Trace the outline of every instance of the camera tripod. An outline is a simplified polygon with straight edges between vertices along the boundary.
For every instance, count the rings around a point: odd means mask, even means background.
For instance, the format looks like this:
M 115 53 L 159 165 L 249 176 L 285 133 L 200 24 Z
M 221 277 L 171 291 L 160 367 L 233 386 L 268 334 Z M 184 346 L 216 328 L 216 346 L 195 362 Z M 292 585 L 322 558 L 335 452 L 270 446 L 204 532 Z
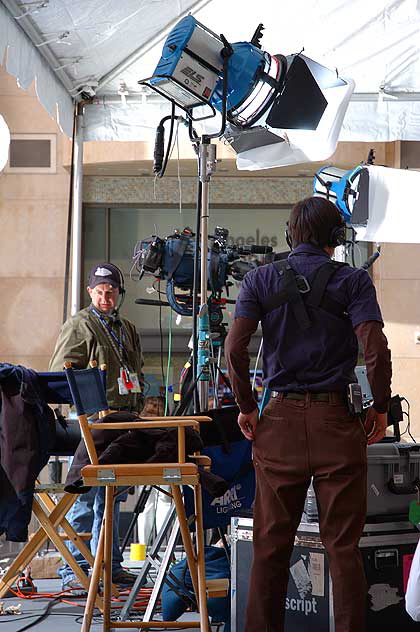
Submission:
M 172 504 L 143 564 L 140 572 L 133 585 L 121 611 L 120 620 L 125 622 L 128 618 L 132 607 L 137 598 L 138 592 L 147 581 L 147 577 L 152 568 L 157 571 L 157 577 L 145 612 L 141 621 L 151 621 L 155 614 L 159 598 L 166 578 L 170 578 L 175 590 L 182 598 L 185 594 L 185 588 L 182 584 L 170 571 L 170 566 L 173 560 L 180 533 L 179 524 L 174 503 Z M 168 493 L 156 486 L 143 486 L 134 510 L 132 519 L 121 547 L 121 551 L 123 552 L 139 515 L 143 510 L 153 488 L 153 487 L 163 493 Z M 228 547 L 225 536 L 221 528 L 216 529 L 227 553 Z M 160 555 L 161 547 L 166 541 L 166 547 L 163 556 Z

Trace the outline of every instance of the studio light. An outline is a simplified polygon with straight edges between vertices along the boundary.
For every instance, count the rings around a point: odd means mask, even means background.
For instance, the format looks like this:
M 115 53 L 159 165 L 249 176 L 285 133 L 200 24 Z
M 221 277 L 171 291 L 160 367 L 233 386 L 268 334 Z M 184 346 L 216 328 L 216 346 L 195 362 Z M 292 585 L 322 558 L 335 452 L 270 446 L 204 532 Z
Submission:
M 420 243 L 420 216 L 415 205 L 420 189 L 420 172 L 367 164 L 357 166 L 353 169 L 346 171 L 333 167 L 324 167 L 316 173 L 314 180 L 314 194 L 322 196 L 334 202 L 348 224 L 354 228 L 359 241 L 387 243 Z
M 218 35 L 200 23 L 192 16 L 187 16 L 174 27 L 164 45 L 161 58 L 152 77 L 141 82 L 146 84 L 186 111 L 193 120 L 201 120 L 206 133 L 221 123 L 217 111 L 227 120 L 222 123 L 221 134 L 236 152 L 238 169 L 262 169 L 295 163 L 326 159 L 334 152 L 343 119 L 354 85 L 353 80 L 340 78 L 337 72 L 329 69 L 300 53 L 287 56 L 263 51 L 260 43 L 263 27 L 259 25 L 250 42 L 229 43 L 223 35 Z
M 331 166 L 324 167 L 316 172 L 314 179 L 314 194 L 320 196 L 325 197 L 335 203 L 347 224 L 351 224 L 354 227 L 367 225 L 369 214 L 369 172 L 367 166 L 359 165 L 348 171 Z

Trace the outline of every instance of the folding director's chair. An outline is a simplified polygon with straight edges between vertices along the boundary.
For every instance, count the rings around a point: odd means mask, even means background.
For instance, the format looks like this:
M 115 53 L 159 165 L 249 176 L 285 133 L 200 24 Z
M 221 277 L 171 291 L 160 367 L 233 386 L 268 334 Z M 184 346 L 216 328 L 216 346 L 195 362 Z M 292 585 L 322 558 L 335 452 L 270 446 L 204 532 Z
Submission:
M 212 592 L 212 583 L 205 581 L 204 542 L 201 489 L 197 463 L 210 464 L 208 457 L 195 456 L 196 462 L 186 462 L 185 427 L 191 427 L 199 431 L 199 422 L 211 421 L 209 417 L 149 417 L 137 422 L 107 423 L 88 423 L 87 415 L 97 412 L 102 418 L 110 412 L 96 363 L 91 363 L 91 369 L 74 371 L 68 363 L 65 369 L 86 447 L 91 464 L 82 468 L 83 484 L 89 486 L 106 486 L 106 496 L 104 517 L 83 620 L 82 632 L 89 632 L 92 619 L 95 600 L 98 592 L 100 574 L 103 569 L 103 631 L 107 632 L 112 629 L 128 628 L 145 629 L 155 628 L 164 629 L 198 628 L 204 632 L 211 632 L 207 611 L 207 592 Z M 170 485 L 193 583 L 200 616 L 200 621 L 120 621 L 111 619 L 111 578 L 113 507 L 116 487 L 138 485 L 165 485 Z M 178 442 L 178 461 L 174 463 L 140 464 L 113 464 L 99 465 L 91 429 L 143 429 L 147 428 L 177 428 Z M 193 485 L 196 517 L 196 546 L 192 541 L 181 493 L 181 485 Z
M 67 513 L 76 500 L 78 495 L 65 493 L 63 484 L 41 484 L 37 483 L 35 487 L 31 513 L 37 518 L 40 526 L 16 557 L 5 574 L 0 578 L 0 598 L 5 595 L 34 557 L 44 546 L 49 539 L 69 565 L 80 582 L 87 591 L 89 587 L 89 580 L 65 544 L 65 540 L 72 540 L 90 565 L 94 566 L 94 559 L 85 541 L 90 539 L 91 533 L 77 534 L 65 518 Z M 38 373 L 39 385 L 47 403 L 56 404 L 72 404 L 73 402 L 65 373 L 63 372 Z M 57 422 L 55 443 L 50 452 L 50 456 L 72 456 L 80 440 L 80 432 L 78 426 L 67 422 L 67 429 L 61 429 Z M 102 610 L 102 598 L 96 594 L 95 602 L 98 608 Z M 60 494 L 61 498 L 56 502 L 55 494 Z M 112 587 L 114 594 L 118 594 L 117 589 Z

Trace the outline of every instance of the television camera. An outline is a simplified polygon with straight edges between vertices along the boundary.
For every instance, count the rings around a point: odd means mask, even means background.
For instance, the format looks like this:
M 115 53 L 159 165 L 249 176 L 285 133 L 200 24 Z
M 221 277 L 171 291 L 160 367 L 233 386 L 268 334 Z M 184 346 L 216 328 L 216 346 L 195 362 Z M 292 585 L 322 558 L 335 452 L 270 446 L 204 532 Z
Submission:
M 188 226 L 181 231 L 175 230 L 173 234 L 163 238 L 153 235 L 136 243 L 133 258 L 139 281 L 146 274 L 166 282 L 166 294 L 169 305 L 176 313 L 186 316 L 192 316 L 194 264 L 196 246 L 194 233 Z M 221 330 L 223 317 L 221 310 L 227 300 L 221 296 L 224 289 L 229 296 L 229 287 L 234 284 L 228 277 L 240 282 L 247 272 L 262 264 L 270 262 L 274 256 L 272 246 L 249 245 L 239 246 L 228 244 L 229 229 L 217 226 L 213 235 L 209 235 L 207 260 L 209 300 L 209 316 L 212 331 Z M 263 255 L 262 260 L 258 260 L 256 255 Z

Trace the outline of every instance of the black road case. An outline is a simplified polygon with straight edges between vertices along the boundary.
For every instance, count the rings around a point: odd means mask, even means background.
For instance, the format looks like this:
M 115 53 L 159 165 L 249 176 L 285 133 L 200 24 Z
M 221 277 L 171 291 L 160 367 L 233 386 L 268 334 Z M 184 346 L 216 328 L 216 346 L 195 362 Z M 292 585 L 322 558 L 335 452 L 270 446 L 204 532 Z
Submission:
M 367 524 L 360 542 L 368 584 L 368 603 L 367 608 L 368 632 L 393 632 L 397 629 L 403 632 L 414 630 L 420 631 L 420 624 L 413 621 L 405 611 L 405 591 L 410 567 L 420 533 L 408 522 L 388 522 L 375 524 Z M 290 573 L 286 605 L 285 632 L 334 632 L 332 589 L 327 557 L 319 536 L 318 523 L 301 523 L 297 533 L 290 565 Z M 232 632 L 244 632 L 245 616 L 249 577 L 252 559 L 253 518 L 233 517 L 232 525 Z

